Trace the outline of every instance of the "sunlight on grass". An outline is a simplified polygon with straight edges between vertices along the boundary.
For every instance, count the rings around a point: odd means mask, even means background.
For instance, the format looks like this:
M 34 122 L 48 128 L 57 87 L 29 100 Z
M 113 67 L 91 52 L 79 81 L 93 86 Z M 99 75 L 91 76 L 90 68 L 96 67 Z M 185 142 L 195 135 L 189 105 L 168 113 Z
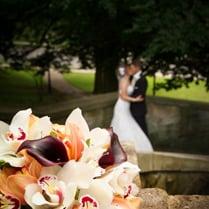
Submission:
M 195 101 L 209 102 L 209 92 L 207 91 L 206 90 L 204 86 L 204 82 L 200 82 L 200 84 L 198 85 L 194 84 L 196 83 L 191 83 L 189 88 L 184 87 L 180 88 L 181 89 L 167 91 L 163 89 L 159 90 L 156 92 L 156 96 L 169 97 L 169 98 L 182 99 L 188 100 Z M 66 73 L 64 74 L 64 78 L 72 85 L 86 92 L 92 93 L 93 89 L 95 74 L 93 73 L 85 73 L 73 72 L 71 73 Z M 148 86 L 147 95 L 153 95 L 153 77 L 148 77 Z M 155 81 L 157 82 L 161 82 L 163 78 L 159 78 Z
M 7 70 L 3 70 L 1 71 L 0 72 L 0 104 L 9 104 L 14 105 L 18 104 L 23 105 L 32 105 L 39 104 L 45 102 L 49 102 L 54 100 L 54 92 L 52 96 L 48 94 L 47 93 L 46 83 L 44 83 L 42 90 L 38 89 L 37 86 L 37 81 L 40 81 L 40 77 L 38 77 L 34 75 L 34 71 L 23 71 Z
M 94 82 L 95 77 L 95 73 L 87 72 L 88 73 L 71 72 L 69 73 L 64 73 L 63 75 L 66 80 L 70 84 L 86 92 L 91 93 L 93 92 Z
M 40 103 L 40 90 L 38 91 L 36 84 L 37 79 L 34 75 L 34 71 L 22 71 L 9 70 L 5 71 L 0 71 L 0 103 L 5 104 L 26 104 L 31 105 Z M 156 96 L 169 97 L 169 98 L 182 99 L 196 101 L 209 102 L 209 92 L 207 92 L 204 86 L 204 82 L 200 82 L 198 86 L 194 83 L 190 83 L 190 88 L 183 87 L 179 89 L 175 90 L 167 91 L 163 89 L 156 92 Z M 66 73 L 62 76 L 68 81 L 68 83 L 84 91 L 85 92 L 92 93 L 94 84 L 95 74 L 91 72 L 73 72 L 71 73 Z M 47 94 L 46 82 L 44 84 L 44 90 L 42 93 L 42 101 L 50 103 L 60 99 L 61 94 L 53 90 L 53 95 Z M 148 88 L 147 95 L 153 95 L 153 78 L 148 76 Z M 162 82 L 162 78 L 158 78 L 156 82 Z
M 188 88 L 184 86 L 178 89 L 174 90 L 167 91 L 164 89 L 157 90 L 155 95 L 158 96 L 167 97 L 171 98 L 188 100 L 195 101 L 209 102 L 209 91 L 206 91 L 206 89 L 203 81 L 200 81 L 198 85 L 193 82 L 189 84 L 189 88 Z M 151 78 L 148 78 L 149 82 L 148 95 L 153 95 L 153 90 L 152 92 L 153 86 L 153 78 L 149 77 Z M 157 82 L 161 82 L 162 80 L 162 78 L 158 79 L 157 78 Z
M 1 100 L 8 101 L 21 102 L 27 98 L 28 100 L 32 101 L 36 100 L 37 91 L 36 88 L 35 84 L 35 80 L 33 77 L 33 73 L 29 71 L 20 71 L 8 70 L 6 71 L 1 71 L 0 74 L 0 88 Z

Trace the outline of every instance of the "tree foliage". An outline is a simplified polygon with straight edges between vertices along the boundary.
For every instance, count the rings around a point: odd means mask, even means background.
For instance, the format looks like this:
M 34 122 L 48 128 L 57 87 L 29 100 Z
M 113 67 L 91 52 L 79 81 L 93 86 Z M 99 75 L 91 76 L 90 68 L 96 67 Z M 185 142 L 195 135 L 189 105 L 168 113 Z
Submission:
M 145 62 L 147 72 L 153 73 L 160 69 L 163 73 L 171 72 L 173 76 L 163 87 L 169 89 L 173 87 L 176 88 L 193 80 L 202 78 L 206 79 L 207 88 L 209 85 L 209 2 L 205 0 L 178 0 L 174 1 L 162 0 L 69 0 L 58 1 L 54 0 L 37 1 L 28 0 L 1 0 L 0 19 L 2 29 L 0 33 L 0 52 L 4 57 L 4 59 L 17 67 L 21 67 L 28 64 L 46 69 L 52 64 L 59 66 L 59 61 L 68 60 L 70 55 L 79 57 L 84 66 L 96 67 L 95 93 L 111 91 L 117 89 L 117 83 L 115 73 L 118 64 L 121 58 L 127 58 L 130 54 L 134 57 L 142 57 Z M 31 53 L 40 48 L 44 49 L 40 56 L 31 56 Z M 25 45 L 14 44 L 20 41 L 30 43 Z

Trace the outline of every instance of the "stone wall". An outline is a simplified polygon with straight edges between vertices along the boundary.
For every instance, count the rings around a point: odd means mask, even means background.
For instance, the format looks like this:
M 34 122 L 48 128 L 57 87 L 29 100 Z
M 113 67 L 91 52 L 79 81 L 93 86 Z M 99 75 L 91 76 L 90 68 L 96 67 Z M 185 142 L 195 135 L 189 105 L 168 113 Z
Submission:
M 205 103 L 190 102 L 186 101 L 161 98 L 159 97 L 147 97 L 148 112 L 147 119 L 150 138 L 155 150 L 161 150 L 194 153 L 209 154 L 209 104 Z M 113 108 L 115 102 L 117 98 L 117 93 L 108 93 L 110 94 L 92 95 L 76 99 L 65 101 L 61 103 L 57 103 L 34 108 L 33 109 L 37 115 L 49 115 L 52 119 L 52 121 L 60 122 L 64 122 L 67 116 L 74 108 L 79 107 L 83 110 L 84 115 L 87 120 L 90 127 L 100 126 L 101 127 L 109 127 L 112 116 Z M 14 113 L 21 108 L 16 108 L 0 107 L 0 120 L 9 121 Z
M 190 102 L 181 100 L 168 99 L 156 97 L 148 97 L 148 113 L 147 117 L 150 137 L 155 148 L 159 150 L 173 151 L 194 153 L 205 154 L 209 154 L 209 104 L 207 103 Z
M 139 209 L 209 209 L 209 195 L 200 195 L 194 191 L 196 190 L 191 191 L 192 187 L 194 189 L 202 187 L 208 187 L 208 184 L 204 184 L 204 181 L 209 182 L 208 178 L 204 179 L 204 178 L 199 179 L 199 181 L 192 175 L 185 178 L 180 179 L 172 178 L 169 173 L 165 173 L 163 177 L 152 173 L 152 177 L 150 177 L 146 180 L 151 181 L 145 186 L 159 187 L 157 188 L 144 188 L 144 173 L 158 171 L 162 170 L 167 171 L 192 171 L 194 175 L 197 171 L 202 171 L 209 172 L 209 156 L 204 156 L 168 153 L 155 152 L 151 153 L 143 153 L 137 154 L 134 150 L 133 146 L 129 144 L 122 144 L 128 156 L 128 160 L 133 163 L 138 163 L 141 169 L 140 175 L 141 181 L 139 177 L 135 183 L 140 187 L 138 195 L 141 200 L 141 204 Z M 171 190 L 170 189 L 171 184 L 176 191 L 172 193 L 176 195 L 169 195 Z M 176 172 L 173 177 L 177 176 Z M 182 189 L 181 193 L 177 193 Z M 150 184 L 154 183 L 154 185 Z
M 166 152 L 155 152 L 151 153 L 138 153 L 138 162 L 141 169 L 141 179 L 143 187 L 157 187 L 166 190 L 170 194 L 192 194 L 192 195 L 196 194 L 209 195 L 209 156 L 196 155 L 186 154 L 170 153 Z

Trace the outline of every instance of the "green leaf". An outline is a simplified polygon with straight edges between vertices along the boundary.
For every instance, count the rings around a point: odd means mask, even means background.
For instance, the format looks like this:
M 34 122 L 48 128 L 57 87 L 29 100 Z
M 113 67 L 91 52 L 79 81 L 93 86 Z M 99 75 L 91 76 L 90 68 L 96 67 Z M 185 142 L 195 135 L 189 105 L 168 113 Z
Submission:
M 88 147 L 89 147 L 91 143 L 91 139 L 90 138 L 86 140 L 86 143 Z

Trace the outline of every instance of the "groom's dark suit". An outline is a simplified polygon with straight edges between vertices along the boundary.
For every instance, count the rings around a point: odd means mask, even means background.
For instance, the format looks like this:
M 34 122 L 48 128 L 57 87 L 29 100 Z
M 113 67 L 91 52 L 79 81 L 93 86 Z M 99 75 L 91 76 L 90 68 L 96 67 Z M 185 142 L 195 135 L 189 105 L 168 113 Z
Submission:
M 147 112 L 146 105 L 146 98 L 147 82 L 146 77 L 141 74 L 140 78 L 137 80 L 136 81 L 133 92 L 131 96 L 134 97 L 136 97 L 140 95 L 143 96 L 144 100 L 140 102 L 132 102 L 130 108 L 132 114 L 136 121 L 139 125 L 146 135 L 148 135 L 146 121 L 145 117 Z

